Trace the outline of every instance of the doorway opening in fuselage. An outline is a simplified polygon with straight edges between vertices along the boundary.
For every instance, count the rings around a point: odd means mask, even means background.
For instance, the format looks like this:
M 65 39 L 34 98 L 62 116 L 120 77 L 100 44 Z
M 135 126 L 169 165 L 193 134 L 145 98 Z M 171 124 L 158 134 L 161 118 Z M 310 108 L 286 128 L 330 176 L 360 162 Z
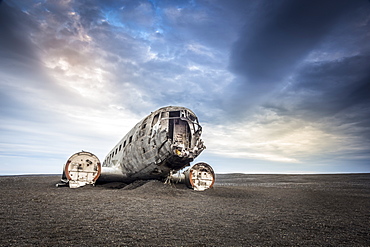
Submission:
M 177 145 L 178 146 L 183 146 L 185 149 L 190 148 L 191 142 L 191 133 L 189 125 L 187 121 L 180 118 L 181 116 L 181 111 L 172 111 L 170 112 L 169 113 L 169 136 L 172 140 L 173 144 Z

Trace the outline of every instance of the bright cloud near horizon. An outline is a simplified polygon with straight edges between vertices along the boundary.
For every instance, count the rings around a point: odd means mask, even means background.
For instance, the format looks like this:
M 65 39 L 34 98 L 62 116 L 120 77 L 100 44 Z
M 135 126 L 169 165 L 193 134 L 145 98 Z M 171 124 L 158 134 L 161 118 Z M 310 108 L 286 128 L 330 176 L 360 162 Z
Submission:
M 217 0 L 162 1 L 156 0 L 94 1 L 0 0 L 0 102 L 1 106 L 0 135 L 0 175 L 61 173 L 62 166 L 71 155 L 82 150 L 91 151 L 102 160 L 115 144 L 139 121 L 151 112 L 163 106 L 176 105 L 188 107 L 196 113 L 203 128 L 203 138 L 207 148 L 195 161 L 206 161 L 219 173 L 237 172 L 250 173 L 331 173 L 370 172 L 370 2 L 365 0 L 344 1 L 338 0 L 225 1 Z

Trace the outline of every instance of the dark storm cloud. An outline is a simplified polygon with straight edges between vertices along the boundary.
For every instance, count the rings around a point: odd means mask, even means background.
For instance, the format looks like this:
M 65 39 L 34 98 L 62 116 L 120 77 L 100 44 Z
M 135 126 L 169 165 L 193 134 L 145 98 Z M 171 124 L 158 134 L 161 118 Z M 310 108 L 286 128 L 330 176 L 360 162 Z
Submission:
M 282 98 L 279 92 L 283 89 L 289 90 L 286 85 L 295 83 L 294 78 L 304 79 L 304 70 L 300 70 L 301 66 L 316 60 L 335 60 L 369 51 L 370 46 L 365 42 L 367 35 L 370 4 L 364 1 L 288 1 L 260 1 L 259 4 L 253 6 L 253 12 L 247 16 L 245 24 L 231 50 L 229 68 L 236 76 L 234 82 L 230 87 L 229 93 L 225 95 L 224 104 L 224 109 L 231 109 L 230 113 L 234 116 L 247 116 L 254 107 L 269 102 L 287 101 L 291 97 Z M 283 106 L 274 104 L 275 111 L 279 114 L 278 108 L 283 109 L 291 114 L 295 114 Z M 319 86 L 326 87 L 326 82 L 322 81 Z M 313 61 L 306 61 L 309 57 Z
M 230 68 L 237 73 L 245 77 L 250 84 L 273 84 L 281 80 L 294 69 L 297 64 L 313 49 L 332 28 L 343 14 L 358 6 L 357 1 L 329 1 L 307 0 L 301 1 L 261 2 L 254 20 L 246 24 L 245 29 L 241 34 L 239 39 L 234 45 L 230 61 Z
M 23 60 L 34 63 L 37 58 L 36 54 L 34 50 L 35 48 L 30 40 L 30 38 L 28 35 L 30 30 L 34 30 L 38 28 L 33 21 L 26 15 L 20 11 L 12 8 L 8 4 L 4 2 L 0 2 L 0 54 L 1 58 L 0 62 L 4 62 L 7 66 L 9 62 L 13 63 L 13 64 Z
M 332 159 L 334 153 L 337 159 L 346 160 L 367 159 L 369 151 L 368 146 L 363 144 L 370 142 L 370 54 L 361 54 L 338 59 L 306 63 L 297 70 L 295 76 L 291 78 L 292 83 L 279 93 L 275 94 L 273 98 L 263 106 L 277 114 L 281 117 L 300 119 L 307 126 L 314 125 L 319 126 L 325 133 L 337 136 L 337 141 L 342 143 L 343 151 L 327 150 L 327 153 L 319 155 L 313 159 Z
M 343 58 L 339 60 L 332 61 L 318 62 L 303 66 L 300 73 L 294 79 L 296 83 L 292 87 L 288 89 L 288 94 L 295 97 L 289 99 L 295 102 L 291 112 L 308 121 L 319 121 L 323 118 L 334 117 L 340 125 L 351 123 L 357 126 L 366 126 L 370 121 L 370 54 Z M 279 95 L 283 98 L 288 95 Z M 364 133 L 362 128 L 360 135 Z M 370 137 L 369 133 L 365 133 Z

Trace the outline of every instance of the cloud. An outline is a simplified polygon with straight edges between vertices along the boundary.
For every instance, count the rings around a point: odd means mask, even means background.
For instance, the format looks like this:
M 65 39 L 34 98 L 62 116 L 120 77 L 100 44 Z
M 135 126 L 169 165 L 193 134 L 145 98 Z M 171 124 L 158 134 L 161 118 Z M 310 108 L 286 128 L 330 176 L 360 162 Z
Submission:
M 294 75 L 297 69 L 314 50 L 319 48 L 330 34 L 335 31 L 339 32 L 338 27 L 347 22 L 352 23 L 352 29 L 354 16 L 348 14 L 366 6 L 360 6 L 359 2 L 337 1 L 282 1 L 273 3 L 261 2 L 256 8 L 256 14 L 249 18 L 238 39 L 233 46 L 230 58 L 230 69 L 238 76 L 234 82 L 235 88 L 231 89 L 230 97 L 239 102 L 240 107 L 247 108 L 270 97 L 273 92 L 280 89 L 282 85 L 286 84 L 290 77 Z M 335 50 L 332 44 L 326 51 Z M 348 35 L 339 36 L 340 39 L 347 39 Z M 335 38 L 338 39 L 338 33 L 337 34 Z
M 0 124 L 2 155 L 4 162 L 15 164 L 18 156 L 22 165 L 28 156 L 35 160 L 44 158 L 59 165 L 65 161 L 62 156 L 83 149 L 95 152 L 102 158 L 116 142 L 140 119 L 157 108 L 167 105 L 182 105 L 194 110 L 205 127 L 204 137 L 209 155 L 223 159 L 240 160 L 236 163 L 243 171 L 242 160 L 255 161 L 259 164 L 295 164 L 303 169 L 307 164 L 331 162 L 337 157 L 366 161 L 368 148 L 363 145 L 368 139 L 369 92 L 368 79 L 370 46 L 368 40 L 369 31 L 368 3 L 353 2 L 283 1 L 278 2 L 262 1 L 92 1 L 57 1 L 37 2 L 8 0 L 0 5 L 0 35 L 5 39 L 0 39 L 0 64 L 3 69 L 0 73 L 1 107 L 2 118 Z M 22 149 L 22 155 L 17 152 Z
M 306 2 L 285 1 L 277 3 L 255 5 L 256 13 L 248 15 L 247 22 L 234 46 L 230 57 L 230 70 L 235 73 L 235 79 L 228 86 L 228 90 L 224 95 L 224 102 L 221 106 L 224 124 L 212 127 L 205 135 L 211 139 L 209 145 L 212 153 L 237 158 L 292 162 L 297 164 L 332 163 L 347 160 L 360 163 L 368 158 L 368 147 L 363 145 L 369 138 L 369 128 L 365 126 L 369 121 L 370 100 L 369 85 L 369 45 L 364 41 L 368 34 L 367 28 L 369 24 L 367 12 L 362 10 L 370 7 L 364 3 L 360 8 L 358 2 Z M 218 137 L 210 138 L 209 133 Z
M 289 94 L 295 94 L 298 101 L 296 105 L 297 109 L 304 111 L 312 117 L 313 113 L 316 117 L 331 116 L 355 107 L 370 107 L 370 61 L 370 56 L 365 54 L 356 56 L 342 58 L 338 60 L 310 63 L 302 67 L 299 74 L 291 80 L 295 81 L 289 89 Z
M 307 122 L 301 119 L 278 115 L 274 110 L 266 108 L 261 108 L 257 114 L 250 116 L 250 120 L 230 125 L 205 125 L 205 131 L 204 136 L 209 152 L 216 155 L 225 156 L 236 158 L 244 158 L 269 161 L 302 164 L 321 154 L 323 150 L 336 150 L 341 147 L 343 143 L 339 143 L 336 135 L 325 131 L 320 124 Z
M 31 19 L 24 15 L 17 16 L 19 13 L 11 10 L 9 6 L 5 3 L 1 3 L 0 14 L 0 33 L 2 37 L 7 37 L 0 40 L 1 47 L 1 51 L 2 55 L 6 58 L 11 55 L 16 56 L 21 56 L 25 59 L 26 58 L 33 58 L 34 60 L 35 55 L 32 51 L 32 47 L 30 45 L 29 39 L 27 36 L 23 36 L 19 30 L 30 29 L 34 29 L 35 27 Z

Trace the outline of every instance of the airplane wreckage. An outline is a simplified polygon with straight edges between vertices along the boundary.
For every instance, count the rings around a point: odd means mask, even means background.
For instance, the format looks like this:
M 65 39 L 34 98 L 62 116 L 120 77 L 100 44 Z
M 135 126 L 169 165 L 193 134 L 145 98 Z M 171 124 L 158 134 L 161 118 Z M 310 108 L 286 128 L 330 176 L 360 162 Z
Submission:
M 167 182 L 180 182 L 185 183 L 188 187 L 198 191 L 202 191 L 212 187 L 215 181 L 215 174 L 211 166 L 206 163 L 197 163 L 181 173 L 179 171 L 188 166 L 205 148 L 201 138 L 202 129 L 195 114 L 190 110 L 184 107 L 167 106 L 159 109 L 153 112 L 134 126 L 108 154 L 105 158 L 102 164 L 94 154 L 84 151 L 76 153 L 69 158 L 64 166 L 61 182 L 57 186 L 67 185 L 71 188 L 77 188 L 89 184 L 113 182 L 119 182 L 130 183 L 136 180 L 147 180 L 156 179 L 163 180 Z

